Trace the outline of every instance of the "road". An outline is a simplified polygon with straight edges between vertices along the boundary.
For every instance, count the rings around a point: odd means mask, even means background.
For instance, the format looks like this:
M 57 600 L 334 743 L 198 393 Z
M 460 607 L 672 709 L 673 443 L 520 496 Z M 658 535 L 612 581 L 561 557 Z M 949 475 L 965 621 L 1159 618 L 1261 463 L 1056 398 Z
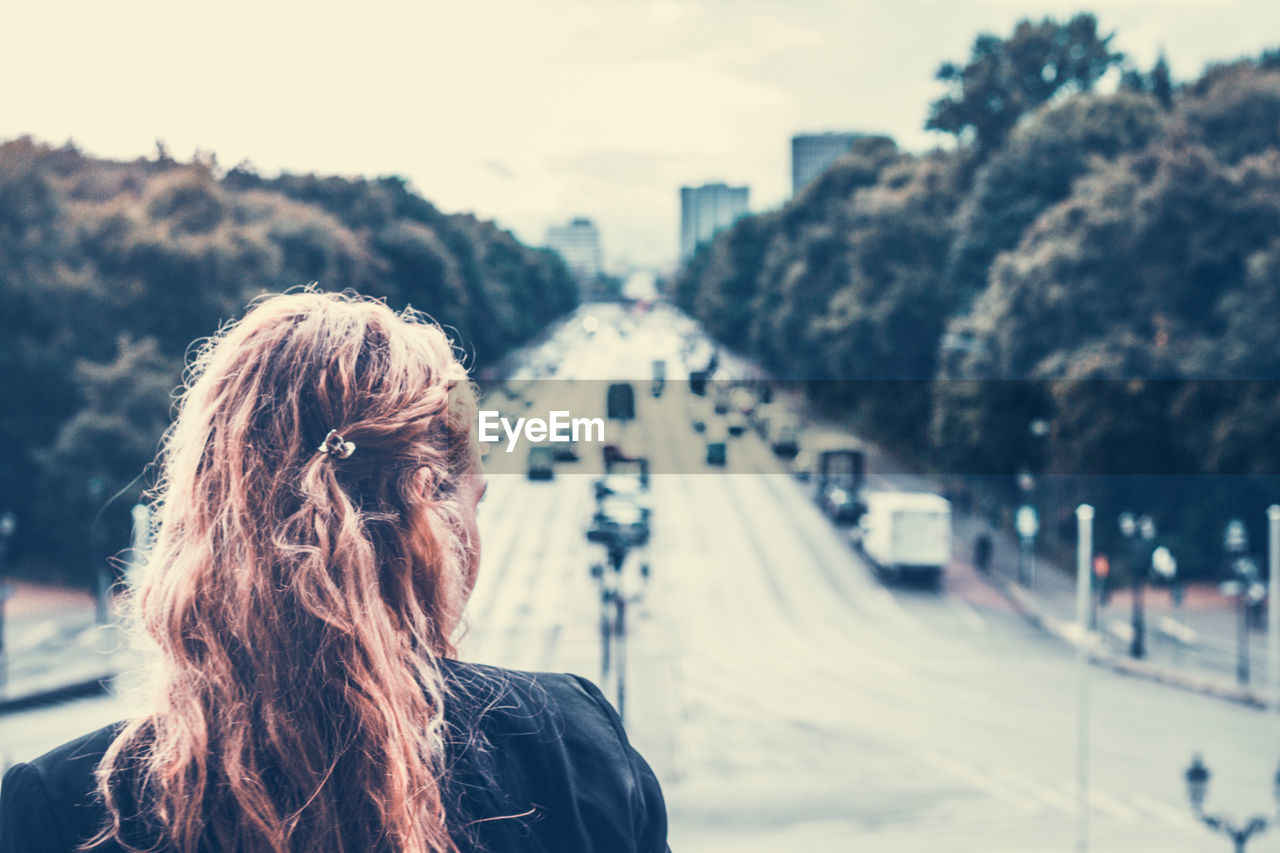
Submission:
M 1073 851 L 1077 829 L 1077 686 L 1074 652 L 1033 628 L 965 566 L 952 566 L 941 591 L 883 586 L 754 434 L 731 440 L 726 470 L 708 470 L 686 416 L 686 388 L 674 381 L 661 399 L 638 394 L 639 421 L 628 428 L 628 446 L 643 446 L 654 461 L 652 575 L 629 623 L 627 728 L 664 783 L 675 851 Z M 1215 851 L 1229 848 L 1189 818 L 1182 774 L 1195 750 L 1214 771 L 1209 805 L 1268 814 L 1276 756 L 1268 718 L 1256 710 L 1095 669 L 1090 672 L 1090 851 Z M 595 448 L 583 447 L 582 461 L 561 464 L 550 482 L 530 482 L 521 474 L 523 455 L 489 452 L 490 490 L 480 517 L 484 556 L 462 649 L 466 658 L 525 669 L 575 671 L 600 679 L 599 603 L 588 567 L 602 556 L 583 536 L 600 467 Z M 601 307 L 597 332 L 584 334 L 581 313 L 523 362 L 542 372 L 555 363 L 557 378 L 526 384 L 529 413 L 561 408 L 589 416 L 604 405 L 598 378 L 647 377 L 650 358 L 665 357 L 675 366 L 682 328 L 665 313 L 628 321 Z M 0 749 L 19 760 L 123 713 L 121 700 L 105 698 L 0 718 Z

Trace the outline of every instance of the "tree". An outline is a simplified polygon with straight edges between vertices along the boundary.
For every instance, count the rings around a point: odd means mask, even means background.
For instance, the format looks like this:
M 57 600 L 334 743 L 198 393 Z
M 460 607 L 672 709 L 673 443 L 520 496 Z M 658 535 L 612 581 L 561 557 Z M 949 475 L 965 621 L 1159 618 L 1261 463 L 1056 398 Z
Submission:
M 709 247 L 704 258 L 697 291 L 689 301 L 690 312 L 701 318 L 710 334 L 731 347 L 746 349 L 760 283 L 759 275 L 769 243 L 768 239 L 774 227 L 774 217 L 769 214 L 743 217 Z
M 1184 101 L 1177 112 L 1195 137 L 1228 163 L 1235 163 L 1247 157 L 1278 149 L 1280 137 L 1280 70 L 1263 71 L 1246 62 L 1234 68 L 1214 71 L 1212 83 Z
M 990 157 L 977 173 L 971 190 L 959 212 L 955 239 L 948 253 L 946 285 L 959 291 L 967 301 L 986 287 L 988 269 L 999 252 L 1014 249 L 1028 227 L 1048 208 L 1068 197 L 1076 180 L 1104 161 L 1141 150 L 1163 130 L 1165 121 L 1155 101 L 1148 96 L 1124 92 L 1102 97 L 1078 95 L 1042 109 L 1015 131 L 1010 139 Z
M 1170 68 L 1162 50 L 1149 75 L 1150 85 L 1150 91 L 1166 111 L 1172 108 L 1174 96 L 1174 92 Z
M 1169 65 L 1162 50 L 1152 69 L 1146 73 L 1134 68 L 1128 68 L 1121 74 L 1121 88 L 1133 92 L 1152 95 L 1165 111 L 1173 108 L 1174 90 Z
M 181 360 L 162 353 L 154 339 L 132 340 L 127 334 L 118 337 L 116 357 L 104 364 L 81 360 L 75 367 L 75 379 L 85 405 L 60 427 L 49 449 L 41 453 L 41 488 L 31 497 L 36 517 L 58 520 L 40 532 L 58 539 L 44 542 L 44 548 L 62 557 L 64 578 L 108 554 L 89 554 L 82 549 L 89 539 L 87 525 L 93 523 L 112 554 L 129 543 L 130 507 L 140 499 L 147 484 L 144 472 L 158 450 L 158 443 L 169 421 L 169 392 L 180 382 Z M 74 571 L 66 571 L 67 557 L 83 557 L 70 563 Z M 96 495 L 89 483 L 101 484 Z
M 187 347 L 241 314 L 253 297 L 318 280 L 329 290 L 352 288 L 400 308 L 410 303 L 457 330 L 479 365 L 492 363 L 576 304 L 577 292 L 563 263 L 545 251 L 524 247 L 509 233 L 469 215 L 445 215 L 396 177 L 368 180 L 310 175 L 265 179 L 243 166 L 220 178 L 211 154 L 192 164 L 177 163 L 160 147 L 156 157 L 121 163 L 88 158 L 70 146 L 54 148 L 24 138 L 0 145 L 0 397 L 7 405 L 0 417 L 0 510 L 23 512 L 13 556 L 22 568 L 50 567 L 68 577 L 83 571 L 88 479 L 100 480 L 110 493 L 133 481 L 153 455 Z M 127 508 L 137 492 L 137 484 L 103 516 L 110 549 L 127 544 Z
M 1109 49 L 1114 34 L 1099 36 L 1095 16 L 1082 13 L 1063 24 L 1047 17 L 1037 24 L 1027 19 L 1019 22 L 1008 40 L 987 33 L 976 38 L 969 61 L 963 66 L 948 61 L 940 67 L 935 78 L 949 85 L 949 92 L 933 103 L 925 129 L 944 131 L 974 144 L 981 159 L 999 148 L 1022 116 L 1064 91 L 1088 92 L 1108 69 L 1122 61 L 1124 55 Z

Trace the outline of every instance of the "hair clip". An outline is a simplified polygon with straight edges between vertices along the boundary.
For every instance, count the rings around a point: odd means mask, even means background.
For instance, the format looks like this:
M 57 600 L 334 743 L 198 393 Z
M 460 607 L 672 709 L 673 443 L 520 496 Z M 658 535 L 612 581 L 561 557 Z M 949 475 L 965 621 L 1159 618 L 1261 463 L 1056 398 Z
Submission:
M 357 447 L 353 442 L 347 441 L 335 430 L 330 430 L 322 443 L 318 448 L 318 451 L 339 459 L 345 459 L 351 456 Z

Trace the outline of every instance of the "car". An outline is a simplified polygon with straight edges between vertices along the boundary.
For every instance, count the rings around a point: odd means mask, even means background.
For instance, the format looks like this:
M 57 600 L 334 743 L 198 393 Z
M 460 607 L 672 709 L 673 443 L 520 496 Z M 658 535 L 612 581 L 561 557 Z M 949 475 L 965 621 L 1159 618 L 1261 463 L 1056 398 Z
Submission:
M 692 400 L 689 406 L 689 414 L 690 422 L 695 432 L 701 433 L 705 432 L 710 416 L 708 404 L 703 400 Z
M 708 426 L 706 434 L 706 453 L 705 460 L 707 465 L 725 466 L 727 462 L 727 431 L 722 423 L 717 422 Z
M 637 478 L 645 489 L 649 486 L 649 460 L 646 454 L 630 455 L 616 445 L 606 445 L 603 453 L 604 471 L 606 475 L 617 474 L 629 474 Z
M 801 426 L 797 419 L 784 415 L 777 415 L 771 418 L 766 429 L 766 437 L 774 454 L 782 458 L 793 458 L 799 451 L 799 443 L 801 432 Z
M 652 372 L 651 395 L 656 398 L 661 396 L 665 387 L 666 375 L 666 361 L 662 359 L 657 359 L 652 362 Z
M 790 472 L 795 478 L 801 482 L 810 482 L 812 475 L 812 456 L 807 451 L 799 450 L 792 458 L 788 467 Z
M 554 471 L 555 453 L 549 446 L 535 445 L 529 449 L 527 465 L 527 479 L 532 480 L 550 480 L 554 478 Z
M 756 406 L 748 417 L 752 426 L 761 438 L 767 438 L 771 421 L 781 413 L 781 408 L 776 404 L 770 403 L 766 404 L 762 403 Z
M 833 522 L 843 525 L 854 524 L 859 520 L 865 508 L 860 496 L 865 480 L 865 450 L 859 445 L 847 441 L 835 446 L 830 446 L 816 453 L 812 479 L 815 499 L 823 511 Z
M 746 417 L 741 411 L 731 410 L 726 417 L 726 424 L 727 430 L 730 436 L 739 437 L 745 434 L 748 425 Z
M 865 506 L 854 492 L 850 489 L 837 486 L 829 486 L 818 495 L 818 503 L 824 514 L 838 525 L 851 525 L 857 523 L 865 510 Z
M 706 445 L 706 464 L 710 465 L 725 466 L 727 463 L 727 443 L 723 440 L 716 440 L 714 441 L 708 441 Z
M 935 586 L 940 585 L 944 571 L 951 560 L 953 546 L 950 502 L 936 494 L 923 492 L 868 491 L 863 497 L 866 503 L 866 510 L 856 531 L 856 546 L 877 573 L 897 579 L 917 578 Z
M 646 545 L 650 536 L 650 510 L 629 497 L 621 495 L 609 495 L 598 502 L 587 531 L 587 540 L 615 548 L 624 548 Z
M 595 495 L 598 501 L 610 496 L 629 497 L 639 503 L 646 502 L 647 484 L 637 475 L 629 473 L 616 473 L 607 475 L 595 482 Z

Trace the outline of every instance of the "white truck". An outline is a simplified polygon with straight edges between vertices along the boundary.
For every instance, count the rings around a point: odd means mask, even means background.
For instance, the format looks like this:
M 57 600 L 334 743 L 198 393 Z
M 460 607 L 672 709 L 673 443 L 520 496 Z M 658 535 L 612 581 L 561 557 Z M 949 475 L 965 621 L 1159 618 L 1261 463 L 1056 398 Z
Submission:
M 952 557 L 951 509 L 948 501 L 933 493 L 920 492 L 866 491 L 861 494 L 865 508 L 856 533 L 858 546 L 877 571 L 898 578 L 911 576 L 940 584 L 942 572 Z

